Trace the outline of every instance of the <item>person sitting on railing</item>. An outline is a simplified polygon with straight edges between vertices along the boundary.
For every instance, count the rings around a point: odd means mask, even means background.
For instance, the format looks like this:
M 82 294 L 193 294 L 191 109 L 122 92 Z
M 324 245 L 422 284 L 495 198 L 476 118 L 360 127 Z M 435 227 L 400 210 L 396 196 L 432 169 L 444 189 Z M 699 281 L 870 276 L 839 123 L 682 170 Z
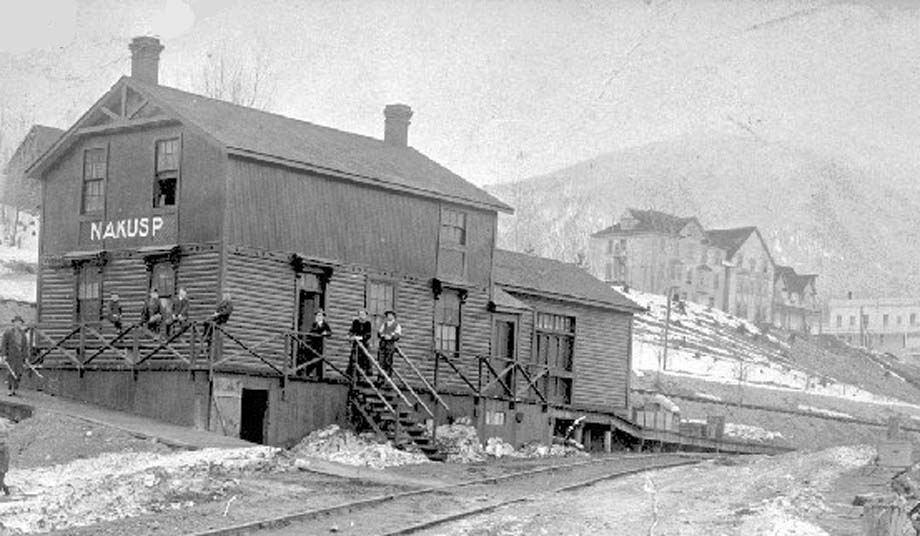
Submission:
M 189 320 L 189 308 L 190 306 L 186 288 L 184 287 L 179 287 L 177 298 L 174 298 L 172 310 L 172 315 L 169 324 L 174 325 L 180 330 L 186 326 Z
M 141 315 L 141 322 L 151 332 L 158 334 L 163 319 L 160 300 L 158 290 L 156 288 L 151 289 L 149 298 L 145 303 Z
M 324 355 L 324 339 L 332 335 L 331 328 L 326 320 L 324 311 L 318 310 L 315 314 L 314 320 L 309 331 L 308 345 L 312 350 L 312 352 L 307 352 L 306 361 L 316 360 Z M 304 375 L 321 379 L 323 375 L 323 371 L 322 362 L 317 362 L 305 368 Z
M 218 303 L 215 309 L 215 312 L 211 314 L 205 322 L 204 335 L 207 344 L 210 345 L 213 334 L 214 327 L 222 325 L 228 322 L 233 310 L 233 306 L 231 293 L 226 291 L 222 293 L 222 298 Z
M 122 329 L 122 314 L 123 316 L 122 306 L 119 300 L 119 295 L 116 293 L 112 293 L 108 305 L 108 313 L 107 318 L 113 325 L 116 331 L 120 332 Z
M 366 352 L 370 352 L 370 343 L 373 331 L 372 323 L 368 318 L 368 313 L 366 309 L 361 309 L 353 320 L 349 333 L 349 337 L 353 340 L 348 374 L 350 377 L 356 374 L 355 366 L 362 370 L 368 377 L 371 373 L 372 368 Z M 359 343 L 365 348 L 362 350 L 358 347 Z
M 396 312 L 388 309 L 385 313 L 385 319 L 378 329 L 378 337 L 380 340 L 378 351 L 378 360 L 382 371 L 378 379 L 378 384 L 384 385 L 386 381 L 383 375 L 384 373 L 388 376 L 392 375 L 393 363 L 393 359 L 396 349 L 396 342 L 401 338 L 401 327 L 397 320 Z
M 13 326 L 4 332 L 2 338 L 2 343 L 0 343 L 0 353 L 2 353 L 7 371 L 8 381 L 8 395 L 14 397 L 22 376 L 25 360 L 28 358 L 29 348 L 28 340 L 22 328 L 24 323 L 22 316 L 16 315 L 12 320 Z

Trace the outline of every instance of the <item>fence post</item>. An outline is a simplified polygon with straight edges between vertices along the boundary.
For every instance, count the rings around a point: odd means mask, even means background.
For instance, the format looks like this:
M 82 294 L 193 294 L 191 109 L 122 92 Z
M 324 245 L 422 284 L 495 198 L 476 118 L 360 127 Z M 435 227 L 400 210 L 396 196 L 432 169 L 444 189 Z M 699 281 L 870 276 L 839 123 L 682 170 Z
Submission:
M 863 527 L 865 536 L 902 536 L 911 526 L 907 513 L 904 499 L 897 495 L 884 495 L 869 499 L 863 506 Z

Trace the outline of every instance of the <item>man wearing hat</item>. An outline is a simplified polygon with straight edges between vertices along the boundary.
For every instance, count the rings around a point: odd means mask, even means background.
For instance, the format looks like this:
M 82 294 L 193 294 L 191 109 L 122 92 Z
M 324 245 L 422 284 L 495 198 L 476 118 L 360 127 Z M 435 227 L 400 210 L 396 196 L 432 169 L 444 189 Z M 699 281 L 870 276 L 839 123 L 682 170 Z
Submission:
M 0 353 L 5 359 L 5 367 L 7 370 L 8 380 L 9 396 L 14 396 L 21 378 L 25 361 L 28 357 L 28 341 L 23 328 L 24 321 L 21 316 L 17 315 L 12 319 L 13 326 L 4 333 L 0 342 Z
M 383 372 L 390 376 L 392 375 L 393 359 L 396 348 L 396 343 L 401 336 L 401 327 L 397 320 L 395 311 L 388 309 L 385 313 L 385 319 L 378 329 L 378 338 L 381 340 L 378 348 L 378 361 Z M 378 384 L 384 384 L 385 380 L 382 373 L 378 379 Z

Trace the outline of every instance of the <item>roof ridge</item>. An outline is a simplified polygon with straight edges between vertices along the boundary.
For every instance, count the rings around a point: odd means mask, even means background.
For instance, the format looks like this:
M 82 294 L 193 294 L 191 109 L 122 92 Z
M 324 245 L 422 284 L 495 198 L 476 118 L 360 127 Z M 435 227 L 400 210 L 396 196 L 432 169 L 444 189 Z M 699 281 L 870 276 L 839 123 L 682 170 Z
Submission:
M 133 83 L 137 83 L 145 89 L 152 89 L 155 91 L 159 89 L 163 89 L 193 97 L 199 98 L 248 111 L 277 117 L 288 121 L 292 121 L 305 124 L 312 127 L 324 129 L 346 135 L 359 137 L 382 144 L 386 143 L 384 140 L 367 135 L 344 130 L 337 128 L 313 122 L 272 111 L 265 110 L 208 96 L 171 86 L 163 85 L 159 84 L 153 85 L 128 76 L 123 76 Z M 388 143 L 387 147 L 402 148 Z M 411 145 L 404 148 L 415 150 Z

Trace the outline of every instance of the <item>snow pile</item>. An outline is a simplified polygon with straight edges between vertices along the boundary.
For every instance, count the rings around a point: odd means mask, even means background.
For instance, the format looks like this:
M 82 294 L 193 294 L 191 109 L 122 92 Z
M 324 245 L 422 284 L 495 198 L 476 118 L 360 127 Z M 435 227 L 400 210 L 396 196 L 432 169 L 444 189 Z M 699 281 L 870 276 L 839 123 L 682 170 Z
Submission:
M 209 449 L 165 455 L 148 453 L 112 453 L 55 466 L 10 471 L 7 481 L 19 500 L 0 503 L 0 528 L 26 533 L 41 532 L 91 524 L 167 510 L 187 508 L 197 503 L 213 501 L 227 496 L 238 487 L 238 478 L 247 473 L 274 471 L 285 466 L 278 449 L 265 447 L 238 449 Z
M 459 419 L 453 424 L 437 426 L 436 443 L 440 450 L 447 455 L 447 461 L 451 463 L 471 463 L 483 461 L 485 454 L 475 427 L 469 424 L 469 419 Z
M 0 417 L 0 434 L 8 434 L 13 428 L 15 424 L 14 422 L 6 418 Z
M 706 393 L 700 392 L 696 392 L 695 395 L 698 398 L 709 400 L 716 402 L 723 402 L 722 398 L 718 396 Z
M 447 461 L 451 463 L 471 463 L 482 462 L 488 459 L 513 458 L 534 458 L 580 456 L 588 456 L 584 451 L 573 446 L 558 444 L 547 445 L 539 442 L 528 443 L 517 449 L 499 437 L 491 437 L 487 439 L 485 447 L 481 444 L 476 428 L 469 424 L 470 420 L 466 418 L 456 420 L 454 424 L 437 426 L 437 442 L 439 449 L 447 455 Z
M 853 416 L 846 413 L 805 405 L 798 405 L 797 408 L 801 411 L 803 411 L 811 413 L 815 413 L 827 416 L 840 418 L 853 419 Z
M 728 437 L 748 441 L 769 441 L 783 438 L 782 433 L 778 432 L 769 431 L 757 426 L 734 423 L 725 423 L 724 435 Z
M 297 458 L 308 457 L 321 459 L 353 466 L 366 466 L 379 469 L 387 467 L 430 462 L 423 454 L 398 450 L 389 443 L 380 443 L 367 436 L 358 436 L 333 424 L 323 429 L 313 432 L 307 436 L 290 451 Z

